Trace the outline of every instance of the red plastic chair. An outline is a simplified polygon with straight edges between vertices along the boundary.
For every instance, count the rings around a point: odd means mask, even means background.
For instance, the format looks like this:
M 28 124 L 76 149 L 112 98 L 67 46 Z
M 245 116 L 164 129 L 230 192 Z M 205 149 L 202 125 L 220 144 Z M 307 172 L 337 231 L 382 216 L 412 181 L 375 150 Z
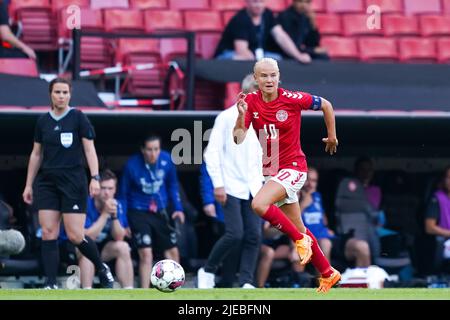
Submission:
M 88 0 L 59 0 L 55 1 L 55 0 L 51 2 L 52 8 L 52 9 L 54 12 L 58 12 L 62 9 L 68 7 L 72 5 L 75 5 L 81 8 L 89 8 L 90 6 L 90 1 Z
M 432 62 L 436 61 L 436 44 L 434 39 L 426 38 L 403 38 L 399 40 L 399 57 L 400 61 L 405 62 Z
M 342 16 L 343 28 L 343 34 L 347 36 L 364 35 L 382 35 L 382 30 L 375 28 L 371 30 L 367 24 L 368 22 L 368 16 L 365 14 L 347 14 Z
M 188 0 L 190 1 L 184 0 L 169 0 L 169 6 L 171 10 L 176 10 L 197 9 L 209 9 L 209 1 L 207 0 Z
M 129 8 L 129 5 L 128 0 L 91 0 L 91 9 L 99 9 L 118 8 Z
M 284 0 L 268 0 L 270 1 L 266 1 L 266 7 L 274 12 L 279 12 L 283 11 L 289 6 L 291 1 L 289 0 L 287 2 Z
M 326 4 L 327 12 L 332 13 L 360 13 L 365 12 L 365 9 L 363 4 L 363 0 L 326 0 Z
M 239 10 L 245 7 L 246 6 L 245 1 L 246 0 L 232 0 L 234 1 L 226 0 L 211 0 L 211 7 L 213 10 L 224 11 L 232 10 L 235 11 Z
M 347 60 L 358 60 L 359 56 L 357 44 L 356 40 L 354 38 L 334 37 L 323 37 L 321 41 L 321 46 L 327 49 L 329 54 L 332 59 Z
M 362 37 L 358 39 L 360 58 L 363 61 L 398 61 L 398 53 L 396 40 L 391 38 L 373 37 Z
M 185 11 L 183 15 L 184 15 L 185 29 L 189 31 L 222 31 L 223 27 L 220 13 L 216 11 L 205 11 L 193 10 L 191 11 Z
M 404 0 L 404 8 L 405 12 L 407 15 L 414 14 L 440 14 L 441 12 L 441 4 L 440 0 Z
M 103 31 L 104 29 L 103 19 L 103 15 L 101 10 L 95 10 L 87 8 L 81 8 L 80 17 L 80 26 L 83 30 L 96 31 Z M 59 38 L 71 38 L 72 30 L 68 28 L 67 23 L 70 14 L 66 12 L 63 8 L 58 15 L 58 34 Z
M 442 10 L 443 8 L 442 12 L 443 14 L 448 15 L 450 14 L 450 0 L 442 0 L 442 6 L 443 4 Z
M 450 63 L 450 38 L 442 38 L 437 40 L 437 58 L 440 63 Z
M 446 36 L 450 35 L 450 16 L 443 16 L 432 15 L 428 16 L 420 16 L 420 27 L 421 35 L 425 37 L 432 36 Z
M 334 14 L 317 14 L 316 17 L 316 23 L 321 35 L 342 35 L 342 26 L 341 19 L 340 15 Z
M 105 9 L 104 12 L 104 17 L 105 31 L 110 32 L 144 32 L 145 29 L 144 24 L 144 19 L 143 15 L 141 11 L 136 9 Z
M 157 30 L 183 30 L 183 20 L 182 15 L 180 11 L 158 10 L 147 10 L 144 12 L 145 28 L 146 32 L 151 32 Z
M 226 12 L 222 12 L 222 15 L 223 25 L 226 27 L 231 19 L 236 15 L 237 11 L 224 11 Z
M 160 41 L 157 39 L 142 39 L 124 38 L 118 40 L 117 48 L 115 53 L 116 55 L 116 61 L 122 62 L 124 56 L 132 54 L 141 54 L 139 55 L 155 54 L 159 56 L 160 48 Z
M 382 29 L 385 36 L 414 36 L 419 34 L 419 25 L 417 17 L 413 16 L 393 15 L 382 16 Z
M 311 3 L 312 8 L 315 12 L 322 13 L 326 11 L 326 9 L 325 0 L 313 0 Z M 289 6 L 289 3 L 288 4 Z
M 39 75 L 35 60 L 23 58 L 0 58 L 0 73 L 3 73 L 16 75 L 36 77 Z
M 129 0 L 129 4 L 131 8 L 138 9 L 167 9 L 168 7 L 168 0 Z
M 381 8 L 381 14 L 390 14 L 395 13 L 399 14 L 403 13 L 403 0 L 366 0 L 365 2 L 366 8 L 372 5 L 375 5 Z

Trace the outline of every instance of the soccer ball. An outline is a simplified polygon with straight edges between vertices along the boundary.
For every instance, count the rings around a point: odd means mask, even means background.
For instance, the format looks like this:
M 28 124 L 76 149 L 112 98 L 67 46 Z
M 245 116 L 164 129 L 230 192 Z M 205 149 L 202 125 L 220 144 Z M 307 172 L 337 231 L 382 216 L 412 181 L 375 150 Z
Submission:
M 165 259 L 157 262 L 152 268 L 151 277 L 151 285 L 160 291 L 165 292 L 172 292 L 178 289 L 184 284 L 185 280 L 185 273 L 183 267 L 175 261 L 169 259 Z

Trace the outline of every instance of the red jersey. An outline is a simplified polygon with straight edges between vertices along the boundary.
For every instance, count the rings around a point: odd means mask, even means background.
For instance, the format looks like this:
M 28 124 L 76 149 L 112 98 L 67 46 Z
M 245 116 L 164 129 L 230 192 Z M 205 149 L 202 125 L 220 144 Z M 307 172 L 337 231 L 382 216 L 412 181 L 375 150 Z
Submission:
M 307 171 L 307 165 L 305 155 L 301 148 L 300 136 L 301 120 L 301 110 L 317 110 L 321 108 L 321 98 L 302 92 L 292 92 L 278 87 L 278 97 L 273 101 L 267 103 L 263 101 L 261 90 L 248 94 L 245 99 L 248 107 L 245 117 L 245 125 L 247 129 L 252 124 L 261 144 L 263 151 L 263 171 L 264 175 L 275 175 L 280 169 L 292 169 L 305 172 Z

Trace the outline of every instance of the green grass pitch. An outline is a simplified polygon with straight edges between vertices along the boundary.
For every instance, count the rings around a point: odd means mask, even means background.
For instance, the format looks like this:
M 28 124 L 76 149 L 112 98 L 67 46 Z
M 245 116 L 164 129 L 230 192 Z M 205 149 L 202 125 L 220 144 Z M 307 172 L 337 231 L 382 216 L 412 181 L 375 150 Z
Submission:
M 163 293 L 153 289 L 117 290 L 93 289 L 95 290 L 46 290 L 24 289 L 0 289 L 0 300 L 412 300 L 450 300 L 450 289 L 426 289 L 418 288 L 396 289 L 357 289 L 337 288 L 333 289 L 327 294 L 317 294 L 314 289 L 256 289 L 252 290 L 236 289 L 214 289 L 210 290 L 188 289 L 181 289 L 172 293 Z

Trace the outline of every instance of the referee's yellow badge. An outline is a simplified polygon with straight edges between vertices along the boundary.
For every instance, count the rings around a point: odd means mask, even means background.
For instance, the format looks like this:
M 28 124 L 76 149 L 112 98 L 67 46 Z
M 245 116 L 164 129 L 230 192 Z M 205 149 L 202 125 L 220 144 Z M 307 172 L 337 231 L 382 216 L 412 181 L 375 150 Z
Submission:
M 71 132 L 67 132 L 65 133 L 61 133 L 60 136 L 60 140 L 63 147 L 68 148 L 72 145 L 73 141 L 73 134 Z

